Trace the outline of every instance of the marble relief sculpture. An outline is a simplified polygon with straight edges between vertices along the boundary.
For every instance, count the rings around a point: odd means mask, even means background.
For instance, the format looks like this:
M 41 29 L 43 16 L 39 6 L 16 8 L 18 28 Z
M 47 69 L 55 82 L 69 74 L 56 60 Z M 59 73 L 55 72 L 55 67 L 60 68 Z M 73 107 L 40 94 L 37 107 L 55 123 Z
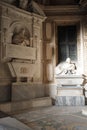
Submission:
M 65 63 L 61 65 L 60 63 L 55 69 L 55 73 L 56 75 L 63 74 L 76 74 L 76 69 L 77 71 L 75 63 L 72 63 L 70 58 L 67 58 L 65 62 L 63 62 Z
M 19 29 L 21 30 L 15 31 L 14 32 L 12 38 L 12 44 L 21 45 L 26 46 L 30 46 L 30 39 L 29 32 L 24 28 Z

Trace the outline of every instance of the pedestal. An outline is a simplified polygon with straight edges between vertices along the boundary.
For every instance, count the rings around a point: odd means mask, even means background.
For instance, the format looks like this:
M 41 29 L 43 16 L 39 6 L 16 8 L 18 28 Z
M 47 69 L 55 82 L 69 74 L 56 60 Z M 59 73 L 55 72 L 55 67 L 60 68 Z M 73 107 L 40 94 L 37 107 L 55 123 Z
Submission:
M 85 98 L 83 94 L 83 90 L 84 76 L 70 75 L 62 75 L 64 76 L 60 76 L 56 77 L 57 91 L 57 95 L 55 97 L 55 105 L 60 106 L 81 106 L 85 105 Z
M 56 96 L 55 105 L 58 106 L 84 106 L 85 104 L 85 99 L 83 95 L 79 96 Z

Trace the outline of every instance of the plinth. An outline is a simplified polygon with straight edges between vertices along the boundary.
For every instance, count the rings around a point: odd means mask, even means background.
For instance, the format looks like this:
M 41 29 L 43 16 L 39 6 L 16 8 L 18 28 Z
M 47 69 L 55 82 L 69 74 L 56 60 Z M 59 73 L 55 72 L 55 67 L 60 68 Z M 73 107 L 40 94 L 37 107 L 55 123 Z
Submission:
M 81 106 L 85 105 L 85 100 L 83 92 L 83 85 L 85 78 L 83 75 L 60 75 L 62 76 L 57 76 L 56 79 L 57 90 L 57 94 L 55 98 L 55 105 L 62 106 Z

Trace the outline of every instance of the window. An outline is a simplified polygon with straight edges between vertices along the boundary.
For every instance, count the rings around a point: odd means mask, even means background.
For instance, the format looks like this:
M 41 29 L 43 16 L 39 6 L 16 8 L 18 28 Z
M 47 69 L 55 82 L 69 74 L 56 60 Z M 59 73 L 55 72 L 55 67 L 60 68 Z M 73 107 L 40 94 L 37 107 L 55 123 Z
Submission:
M 72 26 L 58 26 L 58 61 L 61 62 L 65 61 L 68 56 L 69 58 L 70 56 L 71 60 L 75 61 L 77 58 L 77 33 L 76 26 L 74 25 Z

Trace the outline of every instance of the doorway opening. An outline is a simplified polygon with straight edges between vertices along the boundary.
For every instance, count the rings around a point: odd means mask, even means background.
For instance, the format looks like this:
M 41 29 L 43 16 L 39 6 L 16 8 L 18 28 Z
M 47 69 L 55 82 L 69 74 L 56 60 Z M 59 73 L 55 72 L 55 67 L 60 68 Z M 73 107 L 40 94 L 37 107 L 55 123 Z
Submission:
M 72 61 L 76 61 L 77 59 L 77 29 L 76 25 L 71 25 L 67 26 L 58 26 L 57 31 L 58 31 L 57 35 L 58 33 L 58 63 L 63 62 L 69 57 Z

